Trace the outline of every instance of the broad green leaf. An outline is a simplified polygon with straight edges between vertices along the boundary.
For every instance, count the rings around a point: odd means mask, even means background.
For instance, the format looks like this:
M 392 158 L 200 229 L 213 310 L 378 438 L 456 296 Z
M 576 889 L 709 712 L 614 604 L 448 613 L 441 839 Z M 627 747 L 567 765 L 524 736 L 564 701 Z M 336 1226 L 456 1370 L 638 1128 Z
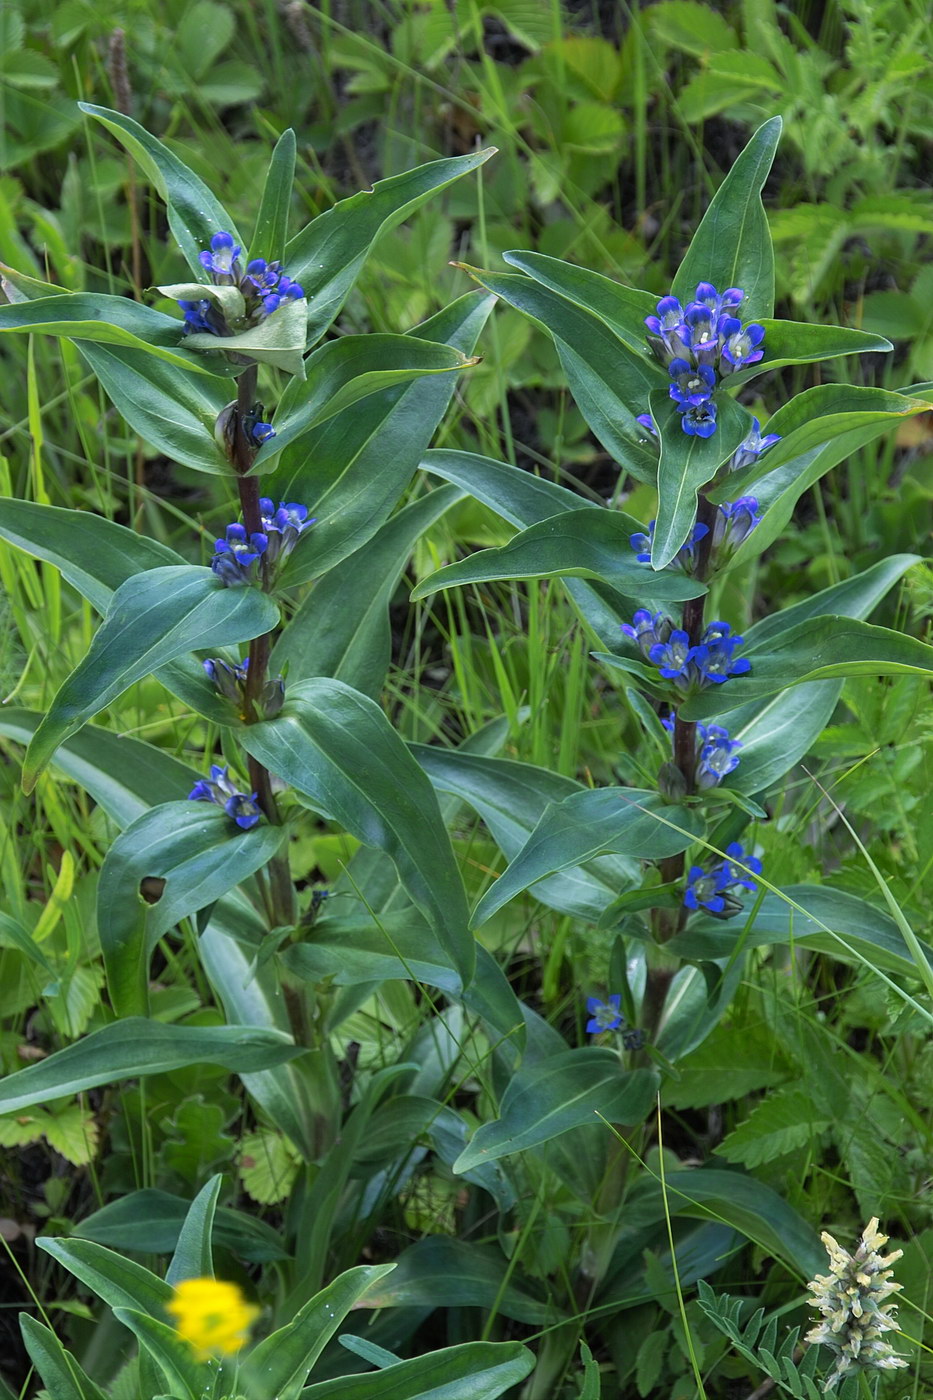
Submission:
M 297 144 L 294 130 L 288 128 L 283 132 L 275 146 L 266 175 L 262 198 L 250 247 L 250 259 L 262 257 L 269 261 L 280 260 L 284 257 L 293 187 Z
M 470 982 L 475 964 L 475 948 L 468 926 L 468 912 L 460 874 L 428 780 L 375 703 L 337 680 L 316 677 L 290 688 L 282 712 L 273 719 L 244 728 L 241 742 L 252 756 L 293 785 L 313 809 L 339 822 L 363 844 L 381 849 L 391 857 L 412 900 L 422 912 L 466 986 Z
M 405 385 L 425 375 L 453 373 L 474 362 L 452 345 L 419 339 L 411 335 L 369 334 L 341 337 L 319 346 L 307 360 L 305 382 L 295 380 L 285 389 L 275 414 L 276 437 L 264 445 L 256 459 L 255 472 L 267 471 L 280 454 L 310 431 L 369 396 L 396 385 Z
M 920 556 L 912 554 L 895 554 L 878 562 L 862 572 L 813 594 L 802 602 L 766 615 L 744 631 L 746 647 L 756 650 L 776 641 L 780 636 L 803 623 L 830 614 L 863 620 L 913 565 L 921 562 Z
M 75 511 L 4 498 L 0 502 L 0 537 L 38 558 L 52 562 L 64 576 L 100 613 L 105 613 L 118 586 L 141 571 L 173 564 L 183 565 L 185 561 L 167 547 L 108 520 L 84 511 Z M 157 670 L 157 678 L 200 715 L 224 726 L 236 721 L 235 711 L 217 695 L 197 661 L 186 655 Z
M 288 587 L 320 576 L 369 542 L 382 524 L 389 518 L 406 489 L 453 395 L 454 376 L 439 373 L 379 392 L 328 420 L 283 454 L 265 489 L 283 500 L 305 500 L 319 523 L 301 539 L 283 571 L 282 582 Z M 446 344 L 468 356 L 493 306 L 493 298 L 471 292 L 417 328 L 419 340 Z
M 127 298 L 88 293 L 73 293 L 48 297 L 0 307 L 0 332 L 32 333 L 37 332 L 74 340 L 121 346 L 161 360 L 181 371 L 215 375 L 219 367 L 204 364 L 203 358 L 185 350 L 182 341 L 183 324 L 181 320 L 164 314 Z M 212 336 L 213 348 L 217 349 L 217 338 Z
M 244 1026 L 200 1027 L 164 1024 L 135 1017 L 123 1019 L 91 1034 L 35 1064 L 8 1076 L 0 1086 L 0 1113 L 7 1113 L 122 1079 L 158 1073 L 200 1063 L 218 1064 L 235 1072 L 249 1072 L 263 1069 L 306 1053 L 281 1032 Z
M 691 844 L 699 830 L 697 815 L 684 808 L 666 805 L 656 792 L 616 787 L 578 791 L 548 807 L 523 848 L 479 902 L 473 914 L 473 925 L 479 927 L 516 895 L 532 887 L 539 879 L 611 851 L 633 857 L 656 859 L 680 853 Z
M 222 647 L 249 640 L 271 629 L 278 621 L 278 608 L 271 598 L 250 587 L 227 589 L 210 570 L 193 566 L 153 568 L 128 579 L 115 592 L 104 621 L 96 633 L 87 654 L 58 690 L 49 712 L 37 730 L 27 752 L 23 778 L 24 789 L 29 792 L 58 745 L 134 683 L 179 656 L 198 648 Z
M 645 351 L 637 352 L 611 332 L 600 318 L 525 275 L 491 273 L 466 267 L 474 280 L 528 317 L 553 337 L 573 396 L 593 432 L 620 465 L 641 481 L 654 482 L 656 474 L 656 453 L 635 417 L 646 410 L 650 392 L 669 384 L 664 370 Z
M 519 1384 L 535 1368 L 534 1354 L 518 1342 L 470 1342 L 411 1359 L 369 1374 L 344 1376 L 307 1387 L 301 1392 L 301 1400 L 496 1400 Z
M 669 45 L 707 61 L 711 56 L 737 49 L 736 33 L 724 15 L 695 0 L 660 0 L 659 4 L 651 7 L 646 17 L 651 33 L 660 45 Z
M 537 1065 L 520 1068 L 509 1083 L 499 1107 L 499 1118 L 481 1125 L 453 1167 L 459 1173 L 493 1160 L 538 1146 L 584 1124 L 592 1123 L 597 1113 L 611 1122 L 633 1124 L 642 1122 L 654 1104 L 659 1081 L 656 1071 L 647 1069 L 623 1070 L 617 1052 L 593 1046 L 560 1053 Z
M 654 597 L 664 601 L 679 601 L 705 593 L 705 586 L 680 571 L 671 571 L 659 577 L 650 577 L 630 546 L 630 536 L 643 528 L 634 519 L 617 511 L 582 509 L 549 518 L 521 532 L 504 546 L 482 550 L 436 572 L 416 586 L 411 598 L 420 599 L 447 587 L 492 580 L 572 576 L 596 579 L 630 595 L 638 596 L 647 585 Z
M 768 432 L 780 433 L 782 440 L 769 449 L 751 466 L 735 473 L 709 493 L 711 500 L 735 499 L 760 478 L 792 463 L 802 471 L 809 463 L 804 459 L 807 454 L 855 430 L 866 428 L 896 426 L 904 417 L 928 410 L 929 406 L 921 399 L 913 399 L 884 390 L 839 384 L 826 384 L 804 391 L 779 408 L 767 423 Z
M 928 674 L 933 671 L 933 648 L 903 634 L 844 617 L 823 616 L 805 621 L 758 645 L 741 649 L 751 662 L 751 672 L 727 680 L 725 694 L 716 686 L 717 695 L 708 690 L 687 698 L 679 711 L 685 719 L 696 720 L 722 714 L 752 700 L 758 700 L 805 681 L 843 677 L 851 675 Z
M 685 304 L 694 297 L 697 284 L 702 281 L 712 282 L 721 292 L 730 287 L 741 287 L 746 294 L 740 308 L 743 322 L 773 315 L 774 293 L 774 260 L 769 226 L 761 200 L 761 191 L 770 171 L 782 127 L 781 117 L 772 117 L 757 129 L 729 172 L 710 204 L 673 281 L 672 292 Z
M 242 356 L 262 364 L 268 364 L 300 379 L 304 378 L 305 368 L 303 356 L 306 342 L 306 302 L 302 299 L 288 298 L 276 311 L 248 329 L 221 339 L 208 332 L 200 332 L 186 336 L 186 344 L 193 350 L 214 352 L 222 345 L 224 353 Z
M 116 408 L 133 430 L 170 459 L 199 471 L 231 477 L 232 469 L 213 435 L 217 417 L 235 395 L 230 381 L 215 374 L 204 373 L 181 376 L 175 368 L 147 353 L 122 347 L 109 348 L 82 340 L 78 347 Z
M 455 795 L 475 810 L 508 860 L 516 858 L 549 805 L 586 789 L 572 779 L 537 766 L 465 751 L 415 744 L 409 747 L 437 790 Z M 568 868 L 535 883 L 534 896 L 546 906 L 594 923 L 622 889 L 627 889 L 641 876 L 639 863 L 618 855 L 603 855 L 588 861 L 585 866 Z
M 848 354 L 891 351 L 893 347 L 885 337 L 858 329 L 808 322 L 803 323 L 759 317 L 757 322 L 765 328 L 764 354 L 761 360 L 729 376 L 725 382 L 728 387 L 737 386 L 761 373 L 788 365 L 815 362 Z
M 71 1238 L 84 1238 L 119 1250 L 133 1250 L 156 1254 L 173 1254 L 177 1249 L 192 1203 L 162 1190 L 145 1188 L 117 1198 L 76 1225 Z M 253 1214 L 221 1207 L 214 1214 L 213 1237 L 216 1242 L 249 1262 L 261 1263 L 284 1259 L 289 1256 L 278 1233 Z
M 205 1361 L 199 1361 L 190 1344 L 180 1336 L 174 1327 L 145 1313 L 123 1307 L 115 1307 L 114 1317 L 136 1335 L 142 1349 L 154 1360 L 172 1394 L 186 1400 L 198 1400 L 211 1389 L 216 1376 L 212 1367 Z
M 112 1308 L 120 1306 L 134 1308 L 155 1316 L 161 1315 L 167 1302 L 171 1300 L 173 1288 L 162 1279 L 140 1264 L 98 1244 L 78 1239 L 64 1239 L 42 1236 L 36 1240 L 36 1245 L 70 1272 Z
M 139 571 L 171 565 L 184 565 L 184 559 L 169 547 L 116 523 L 87 511 L 72 510 L 3 497 L 0 501 L 0 537 L 32 556 L 54 564 L 68 581 L 102 613 L 107 609 L 113 591 Z
M 751 417 L 745 409 L 721 394 L 717 396 L 718 414 L 715 432 L 706 439 L 683 432 L 682 417 L 666 392 L 657 389 L 650 396 L 650 409 L 660 436 L 660 459 L 658 465 L 658 512 L 652 541 L 651 568 L 662 570 L 675 559 L 678 552 L 690 537 L 697 513 L 697 493 L 700 487 L 709 482 L 745 438 L 751 426 Z
M 649 352 L 644 317 L 655 314 L 658 297 L 654 294 L 629 287 L 601 274 L 540 253 L 517 250 L 503 253 L 504 260 L 554 292 L 596 316 L 635 353 L 643 357 Z
M 786 886 L 780 893 L 766 893 L 754 915 L 750 928 L 742 933 L 744 948 L 790 943 L 819 950 L 847 962 L 867 960 L 868 964 L 902 976 L 916 976 L 918 970 L 896 921 L 878 907 L 850 893 L 827 886 L 803 885 Z M 705 960 L 729 956 L 735 947 L 736 931 L 728 931 L 722 922 L 703 916 L 693 920 L 687 930 L 671 941 L 670 948 L 680 956 Z M 933 950 L 924 946 L 925 955 L 933 966 Z
M 367 1293 L 361 1305 L 367 1308 L 414 1306 L 480 1307 L 528 1323 L 541 1325 L 555 1322 L 561 1317 L 555 1306 L 536 1297 L 522 1283 L 504 1279 L 503 1258 L 500 1250 L 441 1236 L 427 1236 L 402 1252 L 392 1273 Z
M 193 916 L 266 865 L 287 836 L 287 828 L 263 821 L 250 830 L 241 830 L 225 811 L 200 802 L 179 801 L 152 808 L 134 821 L 113 843 L 101 868 L 98 885 L 97 921 L 112 1007 L 118 1016 L 148 1014 L 149 961 L 158 940 L 183 918 Z M 166 881 L 157 903 L 149 903 L 141 896 L 141 883 L 146 877 Z
M 224 1178 L 219 1174 L 210 1178 L 192 1202 L 181 1226 L 172 1259 L 166 1272 L 166 1282 L 173 1286 L 183 1279 L 214 1277 L 211 1241 L 218 1198 Z
M 222 230 L 230 232 L 236 243 L 243 243 L 231 217 L 201 180 L 161 142 L 131 118 L 117 111 L 79 101 L 78 106 L 86 114 L 97 119 L 114 135 L 134 158 L 167 206 L 169 226 L 197 280 L 205 283 L 210 279 L 199 262 L 198 253 L 208 247 L 213 234 Z
M 184 764 L 167 752 L 138 739 L 120 735 L 92 726 L 88 726 L 57 749 L 52 765 L 68 778 L 80 784 L 122 829 L 154 805 L 182 799 L 202 774 Z M 43 716 L 38 713 L 13 707 L 0 711 L 0 734 L 25 746 L 29 743 Z
M 260 957 L 268 934 L 268 925 L 241 893 L 234 891 L 219 900 L 198 943 L 199 962 L 224 1013 L 225 1022 L 232 1027 L 264 1027 L 279 1035 L 291 1035 L 290 1020 L 275 960 Z M 327 1087 L 312 1054 L 299 1059 L 241 1075 L 245 1088 L 271 1122 L 294 1143 L 307 1161 L 314 1160 L 319 1154 L 318 1122 L 327 1106 Z
M 435 161 L 375 183 L 372 190 L 354 194 L 320 215 L 286 245 L 284 263 L 287 273 L 304 288 L 309 304 L 309 343 L 316 343 L 334 320 L 379 233 L 390 229 L 434 195 L 484 163 L 495 151 L 491 148 L 467 155 Z
M 409 909 L 401 912 L 380 914 L 377 919 L 351 916 L 319 919 L 303 940 L 290 946 L 281 956 L 282 962 L 296 976 L 311 983 L 330 979 L 335 986 L 351 986 L 392 979 L 413 980 L 437 987 L 450 996 L 459 997 L 463 983 L 428 924 L 414 911 Z
M 104 1394 L 86 1374 L 75 1359 L 67 1353 L 53 1332 L 25 1312 L 20 1314 L 19 1321 L 26 1349 L 47 1391 L 56 1400 L 105 1400 Z
M 284 1327 L 278 1329 L 255 1346 L 242 1365 L 240 1383 L 249 1395 L 277 1396 L 279 1400 L 296 1400 L 309 1372 L 350 1311 L 359 1306 L 370 1288 L 394 1270 L 394 1264 L 355 1267 L 342 1273 L 324 1289 L 309 1300 Z
M 319 581 L 280 634 L 269 663 L 273 674 L 288 668 L 289 683 L 316 675 L 333 676 L 374 699 L 378 698 L 392 656 L 389 605 L 418 540 L 440 516 L 464 498 L 464 491 L 444 485 L 404 508 L 381 527 L 365 547 L 337 564 Z

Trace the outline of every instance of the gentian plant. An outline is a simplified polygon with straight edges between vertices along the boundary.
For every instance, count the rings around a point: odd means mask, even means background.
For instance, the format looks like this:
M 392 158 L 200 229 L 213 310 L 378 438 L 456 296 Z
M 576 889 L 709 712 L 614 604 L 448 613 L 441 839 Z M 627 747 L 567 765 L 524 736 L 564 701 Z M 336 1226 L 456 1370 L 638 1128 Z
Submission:
M 867 902 L 807 886 L 777 887 L 755 848 L 769 796 L 826 725 L 846 676 L 931 672 L 933 648 L 864 620 L 915 560 L 900 555 L 750 626 L 729 609 L 725 581 L 780 536 L 800 495 L 858 445 L 928 407 L 930 385 L 902 394 L 825 383 L 775 407 L 764 428 L 743 400 L 752 377 L 784 366 L 891 348 L 860 330 L 774 321 L 773 254 L 760 194 L 780 131 L 777 119 L 759 129 L 714 198 L 663 299 L 538 253 L 506 254 L 516 273 L 471 270 L 480 286 L 407 336 L 326 336 L 379 229 L 478 165 L 488 153 L 430 163 L 335 206 L 288 239 L 295 138 L 278 141 L 249 239 L 192 170 L 127 116 L 84 108 L 129 148 L 166 204 L 169 232 L 193 279 L 159 287 L 165 310 L 109 295 L 70 292 L 4 268 L 0 331 L 70 337 L 129 427 L 156 451 L 218 480 L 225 522 L 186 554 L 88 512 L 4 499 L 0 537 L 58 569 L 103 617 L 89 648 L 43 713 L 5 712 L 2 732 L 27 741 L 23 785 L 30 792 L 51 763 L 77 779 L 119 828 L 98 876 L 96 913 L 108 996 L 84 1038 L 9 1076 L 0 1089 L 0 1114 L 89 1089 L 210 1064 L 239 1077 L 261 1142 L 274 1141 L 289 1181 L 280 1235 L 233 1208 L 219 1216 L 220 1175 L 161 1205 L 169 1229 L 153 1240 L 147 1192 L 95 1213 L 75 1239 L 42 1239 L 42 1247 L 112 1307 L 127 1336 L 127 1389 L 144 1397 L 283 1397 L 465 1394 L 490 1400 L 522 1384 L 524 1400 L 553 1400 L 577 1354 L 582 1319 L 592 1309 L 594 1335 L 643 1298 L 643 1255 L 691 1243 L 689 1285 L 749 1238 L 806 1277 L 820 1257 L 815 1230 L 768 1185 L 723 1168 L 641 1174 L 659 1091 L 673 1092 L 681 1062 L 715 1030 L 741 980 L 747 943 L 833 938 L 850 958 L 849 920 L 911 973 L 916 949 Z M 519 527 L 510 543 L 439 569 L 417 594 L 483 580 L 563 578 L 607 678 L 656 742 L 659 759 L 646 787 L 592 787 L 496 756 L 488 733 L 459 748 L 405 744 L 378 703 L 388 652 L 387 602 L 422 531 L 468 492 Z M 658 494 L 650 525 L 485 456 L 427 448 L 496 297 L 549 328 L 582 414 L 623 471 Z M 476 931 L 527 888 L 565 915 L 616 932 L 607 986 L 581 989 L 573 1044 L 522 1002 Z M 428 1152 L 477 1206 L 471 1221 L 487 1242 L 428 1233 L 391 1264 L 355 1263 L 386 1199 L 401 1194 Z M 365 1067 L 348 1102 L 340 1072 L 352 1066 L 347 1021 L 386 982 L 416 983 L 432 1014 L 395 1064 Z M 204 740 L 195 765 L 90 721 L 150 675 L 184 708 Z M 480 1339 L 403 1361 L 394 1353 L 432 1307 L 480 1300 L 541 1334 L 537 1363 L 521 1341 Z M 222 1018 L 159 1019 L 150 969 L 156 947 L 180 926 Z M 508 861 L 471 911 L 445 822 L 455 800 L 476 806 Z M 27 1318 L 25 1340 L 53 1400 L 100 1393 L 44 1325 Z M 276 1280 L 257 1304 L 214 1276 L 214 1224 L 249 1258 L 275 1261 Z M 301 862 L 301 839 L 326 821 L 354 851 L 326 901 Z M 562 1218 L 539 1250 L 535 1214 L 543 1177 L 559 1181 Z M 453 1086 L 452 1068 L 468 1023 L 488 1047 Z M 170 1259 L 162 1276 L 97 1243 L 116 1240 Z M 353 1334 L 356 1309 L 384 1309 L 396 1331 Z M 519 1232 L 531 1242 L 533 1269 L 505 1259 Z M 397 510 L 419 465 L 434 488 Z M 598 1368 L 584 1348 L 585 1395 L 598 1396 Z M 454 1088 L 482 1096 L 481 1121 L 465 1112 Z M 384 1369 L 348 1379 L 347 1352 L 363 1365 Z M 301 1390 L 319 1360 L 326 1378 Z

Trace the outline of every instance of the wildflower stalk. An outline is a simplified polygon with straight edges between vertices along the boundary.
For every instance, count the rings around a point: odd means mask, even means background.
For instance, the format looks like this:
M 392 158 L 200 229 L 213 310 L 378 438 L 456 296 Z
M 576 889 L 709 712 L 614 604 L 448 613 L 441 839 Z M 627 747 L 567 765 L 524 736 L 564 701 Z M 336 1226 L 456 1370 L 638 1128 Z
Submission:
M 233 462 L 245 527 L 250 534 L 262 531 L 258 478 L 250 474 L 255 448 L 248 437 L 247 422 L 257 391 L 258 366 L 254 363 L 247 366 L 237 380 L 237 396 L 233 435 Z M 257 703 L 265 688 L 271 649 L 271 633 L 266 633 L 250 641 L 249 664 L 245 681 L 243 717 L 246 723 L 255 723 L 260 716 Z M 271 858 L 268 868 L 272 918 L 275 925 L 295 924 L 297 914 L 287 855 L 279 853 Z M 282 823 L 268 769 L 252 756 L 247 755 L 250 784 L 267 819 L 274 824 Z M 261 560 L 263 582 L 268 582 L 265 560 Z

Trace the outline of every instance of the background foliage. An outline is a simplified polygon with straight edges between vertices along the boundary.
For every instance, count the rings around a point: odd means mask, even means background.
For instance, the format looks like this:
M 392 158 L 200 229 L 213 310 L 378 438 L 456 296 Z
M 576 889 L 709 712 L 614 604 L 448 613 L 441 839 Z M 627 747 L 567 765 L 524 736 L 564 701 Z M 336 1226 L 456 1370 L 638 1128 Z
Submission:
M 177 279 L 179 263 L 160 202 L 103 129 L 79 115 L 77 100 L 128 110 L 199 173 L 246 227 L 256 218 L 269 149 L 287 125 L 299 133 L 294 228 L 347 194 L 428 160 L 497 145 L 499 155 L 379 239 L 333 332 L 406 333 L 473 287 L 455 262 L 503 271 L 506 247 L 557 256 L 662 294 L 708 201 L 755 126 L 781 112 L 787 132 L 764 196 L 777 252 L 779 315 L 869 329 L 896 341 L 897 352 L 774 371 L 761 391 L 769 403 L 831 379 L 892 390 L 933 376 L 928 249 L 933 203 L 924 178 L 933 126 L 929 14 L 922 2 L 704 5 L 695 0 L 569 8 L 527 0 L 408 4 L 124 4 L 104 12 L 84 0 L 23 0 L 0 13 L 0 262 L 70 289 L 153 300 L 147 288 Z M 491 1161 L 465 1178 L 449 1170 L 476 1124 L 493 1117 L 487 1040 L 469 1016 L 435 1007 L 409 980 L 386 980 L 375 995 L 340 972 L 342 949 L 316 944 L 315 979 L 332 977 L 332 1019 L 346 1053 L 340 1099 L 357 1116 L 352 1145 L 327 1164 L 347 1189 L 309 1256 L 321 1282 L 353 1264 L 401 1261 L 376 1296 L 393 1304 L 365 1334 L 403 1356 L 470 1341 L 586 1336 L 612 1386 L 642 1397 L 695 1395 L 690 1347 L 704 1373 L 744 1394 L 758 1380 L 691 1299 L 681 1314 L 667 1250 L 656 1245 L 660 1195 L 645 1184 L 600 1297 L 558 1314 L 567 1268 L 589 1230 L 585 1150 L 524 1158 L 518 1181 Z M 724 1174 L 710 1184 L 711 1218 L 678 1220 L 680 1285 L 711 1276 L 718 1288 L 802 1322 L 800 1282 L 820 1260 L 812 1229 L 829 1221 L 844 1238 L 877 1213 L 906 1244 L 904 1326 L 919 1358 L 933 1241 L 929 1188 L 931 1052 L 926 1020 L 878 980 L 876 966 L 763 946 L 750 961 L 729 1015 L 682 1063 L 646 1161 L 673 1189 L 699 1160 Z M 253 1115 L 223 1053 L 216 1063 L 170 1066 L 120 1094 L 84 1089 L 0 1119 L 4 1235 L 23 1273 L 5 1274 L 3 1378 L 19 1391 L 28 1367 L 12 1317 L 34 1290 L 91 1375 L 119 1400 L 134 1378 L 113 1375 L 120 1329 L 34 1235 L 76 1235 L 164 1265 L 188 1203 L 216 1172 L 224 1175 L 215 1250 L 227 1276 L 254 1284 L 287 1313 L 288 1240 L 320 1211 L 322 1193 L 295 1198 L 299 1161 L 290 1138 Z M 475 812 L 466 764 L 440 782 L 470 898 L 480 895 L 548 800 L 591 784 L 645 782 L 638 718 L 588 659 L 589 646 L 560 584 L 484 584 L 408 603 L 410 586 L 476 546 L 504 545 L 510 533 L 497 515 L 451 489 L 442 509 L 422 483 L 411 492 L 409 573 L 382 581 L 351 683 L 378 698 L 401 736 L 442 756 L 467 736 L 474 767 L 492 755 L 554 769 L 548 791 Z M 178 797 L 152 774 L 138 793 L 113 761 L 113 791 L 92 801 L 78 783 L 86 733 L 27 799 L 17 787 L 25 708 L 42 711 L 89 644 L 94 614 L 55 569 L 3 547 L 2 736 L 10 760 L 0 771 L 0 1055 L 7 1073 L 102 1026 L 104 967 L 95 921 L 99 871 L 109 842 L 152 801 Z M 829 722 L 757 830 L 774 884 L 816 883 L 881 904 L 880 880 L 918 930 L 931 926 L 933 831 L 923 806 L 933 775 L 928 693 L 920 679 L 849 679 Z M 202 564 L 230 509 L 215 481 L 146 447 L 113 411 L 72 343 L 6 336 L 0 385 L 0 490 L 29 501 L 92 510 Z M 798 503 L 791 531 L 731 581 L 730 615 L 746 623 L 928 541 L 933 464 L 928 416 L 851 455 Z M 551 340 L 516 310 L 499 305 L 434 446 L 502 458 L 594 501 L 620 494 L 636 518 L 653 513 L 649 487 L 622 480 L 567 393 Z M 540 1056 L 584 1041 L 584 997 L 621 976 L 614 932 L 582 923 L 571 900 L 541 903 L 525 893 L 487 923 L 482 937 L 536 1013 Z M 161 747 L 186 783 L 217 736 L 146 679 L 115 703 L 99 723 Z M 160 943 L 151 1014 L 168 1025 L 219 1031 L 225 1019 L 197 965 L 191 928 Z M 323 820 L 289 852 L 304 907 L 340 879 L 355 840 Z M 784 1199 L 812 1230 L 800 1238 L 734 1199 L 737 1166 Z M 875 617 L 921 636 L 933 580 L 918 566 Z M 543 1378 L 538 1395 L 586 1395 L 587 1370 Z M 924 991 L 902 966 L 883 969 L 929 1011 Z M 351 575 L 328 585 L 345 598 L 366 582 Z M 388 1093 L 399 1063 L 418 1069 Z

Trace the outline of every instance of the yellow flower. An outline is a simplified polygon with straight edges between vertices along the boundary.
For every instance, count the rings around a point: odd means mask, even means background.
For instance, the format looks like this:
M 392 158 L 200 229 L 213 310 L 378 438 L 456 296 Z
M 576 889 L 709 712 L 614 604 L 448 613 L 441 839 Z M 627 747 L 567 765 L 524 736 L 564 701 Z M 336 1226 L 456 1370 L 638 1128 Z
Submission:
M 177 1333 L 194 1348 L 202 1360 L 213 1355 L 235 1356 L 247 1339 L 248 1330 L 259 1314 L 259 1308 L 246 1302 L 240 1289 L 236 1284 L 204 1277 L 183 1280 L 176 1285 L 173 1300 L 166 1305 L 166 1311 L 174 1317 Z

